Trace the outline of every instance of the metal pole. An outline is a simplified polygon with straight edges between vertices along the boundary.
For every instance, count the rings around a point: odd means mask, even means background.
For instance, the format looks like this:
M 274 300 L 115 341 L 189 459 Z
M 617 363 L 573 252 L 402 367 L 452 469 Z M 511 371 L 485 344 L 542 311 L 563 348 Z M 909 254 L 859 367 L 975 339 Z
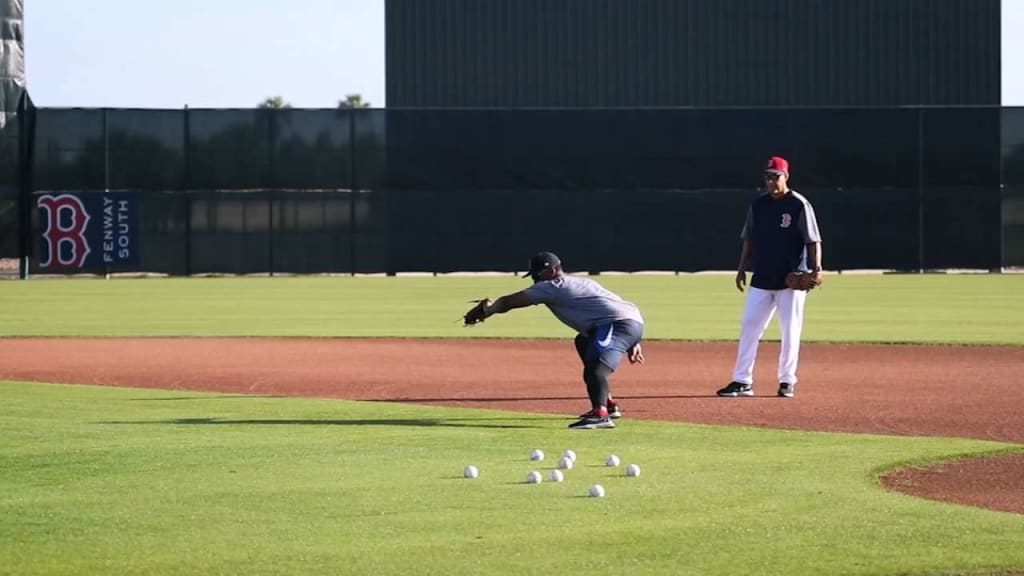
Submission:
M 924 108 L 918 108 L 918 139 L 917 174 L 918 210 L 918 272 L 923 273 L 925 269 L 924 262 L 925 262 L 924 203 Z
M 269 276 L 274 277 L 274 224 L 273 220 L 274 208 L 274 189 L 276 185 L 275 144 L 275 139 L 276 135 L 275 124 L 279 120 L 278 115 L 282 112 L 277 109 L 269 109 L 268 120 L 268 130 L 267 134 L 268 138 L 268 165 L 267 182 L 269 190 L 267 191 L 268 213 L 268 220 L 267 224 L 268 236 L 268 256 Z
M 104 158 L 103 181 L 103 189 L 105 194 L 110 193 L 110 151 L 109 138 L 108 109 L 103 107 L 101 114 L 102 114 L 102 129 Z M 104 260 L 104 275 L 105 279 L 110 279 L 110 265 Z
M 102 116 L 102 131 L 104 154 L 104 168 L 103 172 L 104 176 L 103 181 L 104 192 L 109 192 L 109 172 L 110 164 L 109 143 L 108 108 L 103 108 L 101 112 Z
M 357 197 L 359 186 L 358 187 L 356 153 L 356 132 L 355 127 L 356 117 L 355 108 L 350 108 L 349 113 L 349 166 L 350 172 L 349 176 L 350 198 L 350 275 L 355 276 L 357 269 L 357 250 L 356 246 L 358 238 L 357 213 Z
M 33 117 L 29 118 L 30 109 L 28 91 L 23 91 L 18 106 L 18 149 L 19 199 L 19 278 L 24 280 L 29 278 L 32 241 L 32 165 L 35 123 L 33 110 Z
M 275 269 L 274 262 L 274 192 L 269 190 L 268 195 L 268 247 L 269 269 L 269 275 L 273 278 Z
M 190 112 L 187 104 L 184 108 L 183 126 L 184 155 L 184 181 L 183 181 L 186 205 L 185 224 L 185 239 L 184 243 L 185 255 L 185 276 L 191 276 L 192 272 L 192 212 L 193 208 L 192 203 L 192 197 L 193 193 L 192 186 L 193 180 L 191 174 L 191 163 L 190 142 L 191 138 L 190 127 Z
M 1002 217 L 1004 212 L 1007 198 L 1007 194 L 1005 186 L 1004 159 L 1000 153 L 999 164 L 999 176 L 998 183 L 999 207 L 997 212 L 999 232 L 998 264 L 996 269 L 989 271 L 996 273 L 1002 273 L 1004 268 L 1007 264 L 1005 260 L 1005 252 L 1006 232 Z M 1000 142 L 1002 142 L 1002 136 L 1005 125 L 1006 117 L 1002 109 L 998 110 L 999 118 L 999 126 Z

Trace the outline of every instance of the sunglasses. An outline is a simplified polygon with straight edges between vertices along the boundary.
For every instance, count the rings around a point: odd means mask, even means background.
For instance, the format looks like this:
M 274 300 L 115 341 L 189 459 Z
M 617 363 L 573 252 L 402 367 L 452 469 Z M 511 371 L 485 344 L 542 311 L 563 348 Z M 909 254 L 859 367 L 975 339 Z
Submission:
M 777 180 L 780 176 L 779 174 L 769 173 L 767 173 L 762 176 L 766 180 Z

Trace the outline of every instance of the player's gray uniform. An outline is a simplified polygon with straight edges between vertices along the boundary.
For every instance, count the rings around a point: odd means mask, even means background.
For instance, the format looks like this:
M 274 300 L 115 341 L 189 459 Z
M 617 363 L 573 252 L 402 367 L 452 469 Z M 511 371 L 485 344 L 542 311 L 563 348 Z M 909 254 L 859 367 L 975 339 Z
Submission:
M 644 320 L 637 306 L 631 302 L 625 300 L 589 278 L 570 276 L 561 276 L 554 279 L 535 283 L 524 291 L 533 304 L 545 304 L 558 319 L 587 338 L 589 342 L 585 361 L 599 360 L 614 370 L 619 364 L 623 356 L 642 339 Z

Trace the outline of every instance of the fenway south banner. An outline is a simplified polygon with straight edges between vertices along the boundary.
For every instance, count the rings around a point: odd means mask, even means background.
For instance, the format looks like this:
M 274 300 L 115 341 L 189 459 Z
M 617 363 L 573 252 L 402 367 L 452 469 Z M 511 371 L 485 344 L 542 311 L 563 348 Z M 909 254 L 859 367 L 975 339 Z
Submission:
M 135 192 L 46 193 L 36 198 L 39 215 L 40 242 L 39 265 L 41 269 L 52 269 L 100 268 L 108 266 L 134 266 L 139 264 L 138 204 L 140 199 Z

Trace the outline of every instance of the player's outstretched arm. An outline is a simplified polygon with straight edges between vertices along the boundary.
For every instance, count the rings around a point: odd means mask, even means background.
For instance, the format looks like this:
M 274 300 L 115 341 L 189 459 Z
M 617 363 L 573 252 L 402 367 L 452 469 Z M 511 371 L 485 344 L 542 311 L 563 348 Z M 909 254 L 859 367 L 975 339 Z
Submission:
M 497 298 L 496 302 L 486 298 L 478 300 L 474 300 L 475 305 L 463 315 L 463 319 L 464 325 L 469 326 L 475 325 L 482 322 L 492 315 L 506 312 L 509 310 L 528 306 L 534 303 L 522 291 Z
M 485 313 L 489 316 L 495 314 L 501 314 L 514 309 L 527 307 L 532 305 L 533 301 L 526 295 L 524 291 L 514 293 L 503 296 L 494 301 L 491 305 L 485 307 Z

